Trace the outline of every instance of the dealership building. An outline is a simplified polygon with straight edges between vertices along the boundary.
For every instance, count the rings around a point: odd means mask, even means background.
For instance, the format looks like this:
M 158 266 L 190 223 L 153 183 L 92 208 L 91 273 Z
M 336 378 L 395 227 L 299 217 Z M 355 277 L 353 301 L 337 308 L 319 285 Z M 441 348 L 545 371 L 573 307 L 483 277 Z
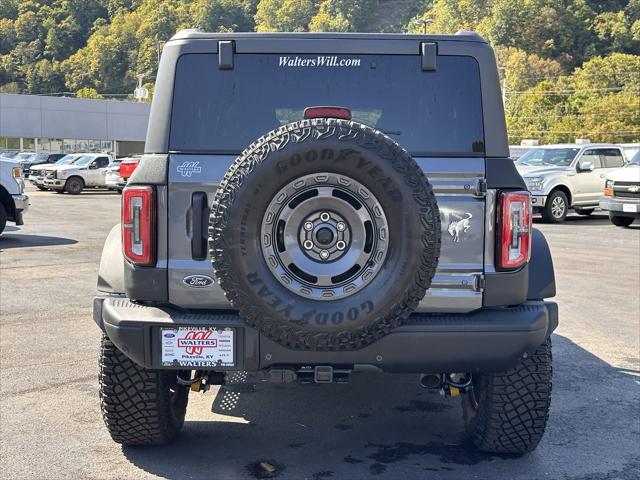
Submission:
M 143 152 L 150 106 L 148 103 L 137 103 L 124 101 L 9 94 L 0 94 L 0 151 L 44 151 L 69 153 L 76 152 L 110 152 L 119 157 L 136 154 Z

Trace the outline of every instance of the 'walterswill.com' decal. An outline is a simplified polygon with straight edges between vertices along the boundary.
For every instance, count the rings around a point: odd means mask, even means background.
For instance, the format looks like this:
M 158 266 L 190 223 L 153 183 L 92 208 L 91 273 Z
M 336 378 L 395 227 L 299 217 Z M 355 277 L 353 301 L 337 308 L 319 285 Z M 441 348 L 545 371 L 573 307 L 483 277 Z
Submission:
M 282 67 L 361 67 L 361 58 L 340 58 L 336 56 L 318 56 L 314 58 L 304 58 L 297 56 L 279 56 L 279 66 Z

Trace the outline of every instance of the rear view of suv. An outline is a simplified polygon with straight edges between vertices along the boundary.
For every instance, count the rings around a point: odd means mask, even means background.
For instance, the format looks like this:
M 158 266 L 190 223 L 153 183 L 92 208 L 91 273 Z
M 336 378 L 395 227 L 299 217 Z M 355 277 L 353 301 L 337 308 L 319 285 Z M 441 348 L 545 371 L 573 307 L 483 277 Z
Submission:
M 190 391 L 222 383 L 231 371 L 249 371 L 257 379 L 275 382 L 329 383 L 346 381 L 363 364 L 386 372 L 415 373 L 421 385 L 461 399 L 467 432 L 481 450 L 522 454 L 537 447 L 548 419 L 551 390 L 551 334 L 558 324 L 557 304 L 544 300 L 555 295 L 553 265 L 544 235 L 532 228 L 530 194 L 509 156 L 501 94 L 493 50 L 477 34 L 465 32 L 452 36 L 349 34 L 213 34 L 185 30 L 165 45 L 155 88 L 144 155 L 123 192 L 122 221 L 107 237 L 100 268 L 93 317 L 102 331 L 100 392 L 103 417 L 113 440 L 128 445 L 162 444 L 172 439 L 182 427 Z

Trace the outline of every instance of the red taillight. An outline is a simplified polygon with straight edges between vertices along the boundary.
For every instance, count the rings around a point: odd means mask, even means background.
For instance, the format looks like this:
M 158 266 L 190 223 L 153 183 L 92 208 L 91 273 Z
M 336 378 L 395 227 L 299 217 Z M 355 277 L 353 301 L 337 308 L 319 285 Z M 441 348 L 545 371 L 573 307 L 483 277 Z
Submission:
M 498 259 L 498 268 L 503 269 L 516 269 L 528 262 L 531 254 L 531 239 L 532 217 L 530 198 L 530 193 L 525 191 L 505 192 L 500 193 L 498 218 L 499 222 Z
M 123 254 L 129 261 L 137 265 L 146 266 L 155 264 L 155 203 L 153 186 L 130 186 L 123 189 L 121 221 Z
M 348 108 L 340 107 L 322 107 L 311 107 L 305 108 L 304 113 L 304 119 L 321 118 L 337 118 L 341 119 L 350 120 L 351 118 L 351 112 Z

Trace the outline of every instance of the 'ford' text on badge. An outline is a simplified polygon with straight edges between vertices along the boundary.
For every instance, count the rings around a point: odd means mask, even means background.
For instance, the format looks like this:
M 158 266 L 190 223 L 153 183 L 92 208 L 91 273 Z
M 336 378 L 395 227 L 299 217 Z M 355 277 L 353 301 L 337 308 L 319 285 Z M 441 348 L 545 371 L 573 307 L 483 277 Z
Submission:
M 191 275 L 184 278 L 183 281 L 184 284 L 190 287 L 197 288 L 205 288 L 211 286 L 214 282 L 213 278 L 209 276 L 203 275 Z

